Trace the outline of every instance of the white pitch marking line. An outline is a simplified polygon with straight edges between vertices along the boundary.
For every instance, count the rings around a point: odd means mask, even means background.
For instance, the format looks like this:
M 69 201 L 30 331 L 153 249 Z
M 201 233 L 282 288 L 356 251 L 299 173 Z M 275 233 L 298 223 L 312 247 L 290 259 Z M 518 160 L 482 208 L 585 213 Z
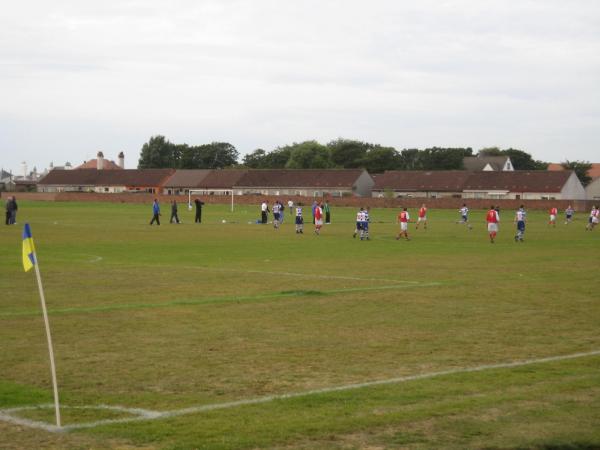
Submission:
M 600 355 L 600 350 L 587 352 L 501 363 L 454 369 L 366 382 L 311 390 L 302 392 L 290 393 L 222 403 L 204 405 L 162 412 L 136 408 L 130 408 L 108 405 L 72 407 L 78 409 L 105 409 L 131 413 L 137 417 L 101 420 L 93 422 L 76 424 L 64 426 L 60 428 L 43 422 L 35 421 L 14 416 L 16 412 L 38 408 L 52 407 L 52 405 L 43 405 L 0 410 L 0 420 L 11 423 L 52 432 L 60 432 L 99 427 L 103 425 L 128 423 L 141 421 L 162 419 L 228 408 L 266 403 L 274 401 L 364 388 L 369 387 L 401 383 L 463 373 L 479 372 L 488 370 L 512 368 L 536 364 L 567 360 Z

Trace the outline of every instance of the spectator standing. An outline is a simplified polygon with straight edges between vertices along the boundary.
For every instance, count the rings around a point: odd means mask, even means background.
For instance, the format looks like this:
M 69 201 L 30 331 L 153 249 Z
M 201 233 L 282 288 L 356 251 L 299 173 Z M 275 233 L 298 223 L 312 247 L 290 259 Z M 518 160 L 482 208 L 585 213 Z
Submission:
M 157 199 L 154 199 L 153 206 L 153 217 L 150 223 L 151 226 L 155 221 L 158 226 L 160 226 L 160 208 L 159 203 Z
M 173 223 L 174 218 L 176 222 L 178 225 L 180 222 L 179 218 L 178 217 L 178 207 L 176 201 L 177 200 L 173 200 L 171 204 L 171 212 L 170 223 Z
M 326 224 L 330 224 L 331 222 L 331 217 L 330 208 L 327 200 L 325 203 L 323 207 L 323 211 L 325 216 L 325 222 Z

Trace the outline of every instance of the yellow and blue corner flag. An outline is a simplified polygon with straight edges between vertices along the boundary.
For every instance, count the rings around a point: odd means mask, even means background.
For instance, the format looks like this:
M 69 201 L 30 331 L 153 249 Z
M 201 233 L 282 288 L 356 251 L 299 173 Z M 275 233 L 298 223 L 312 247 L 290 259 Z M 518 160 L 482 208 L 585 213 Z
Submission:
M 35 250 L 30 227 L 28 223 L 24 224 L 23 237 L 23 242 L 22 253 L 24 270 L 28 271 L 36 264 L 35 257 Z

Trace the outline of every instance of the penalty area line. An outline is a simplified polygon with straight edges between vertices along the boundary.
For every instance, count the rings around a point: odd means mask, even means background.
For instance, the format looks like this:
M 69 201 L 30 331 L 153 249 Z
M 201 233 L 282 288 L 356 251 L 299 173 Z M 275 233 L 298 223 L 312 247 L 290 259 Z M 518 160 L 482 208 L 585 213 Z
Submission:
M 67 425 L 60 427 L 46 423 L 22 418 L 14 415 L 21 411 L 42 408 L 49 408 L 54 405 L 42 405 L 0 410 L 0 420 L 6 422 L 33 428 L 41 429 L 50 432 L 62 432 L 94 428 L 105 425 L 118 424 L 174 418 L 175 417 L 237 407 L 261 404 L 277 401 L 324 394 L 347 391 L 371 387 L 403 383 L 459 374 L 481 372 L 491 370 L 509 369 L 533 365 L 574 359 L 600 355 L 600 350 L 592 351 L 500 363 L 451 369 L 446 370 L 364 382 L 323 388 L 299 392 L 253 398 L 221 403 L 203 405 L 162 412 L 143 409 L 104 405 L 73 407 L 77 409 L 107 409 L 131 414 L 135 417 L 101 420 L 92 422 Z

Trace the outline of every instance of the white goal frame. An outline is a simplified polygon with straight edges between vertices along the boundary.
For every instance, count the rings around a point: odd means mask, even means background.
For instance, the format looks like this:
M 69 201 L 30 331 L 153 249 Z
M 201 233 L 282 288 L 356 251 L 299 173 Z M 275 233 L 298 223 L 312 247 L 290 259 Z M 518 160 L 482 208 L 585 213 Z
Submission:
M 188 191 L 188 209 L 191 210 L 193 206 L 192 205 L 192 201 L 191 199 L 193 194 L 205 196 L 210 196 L 226 194 L 231 194 L 231 212 L 235 211 L 234 210 L 234 192 L 233 188 L 228 189 L 192 189 Z

